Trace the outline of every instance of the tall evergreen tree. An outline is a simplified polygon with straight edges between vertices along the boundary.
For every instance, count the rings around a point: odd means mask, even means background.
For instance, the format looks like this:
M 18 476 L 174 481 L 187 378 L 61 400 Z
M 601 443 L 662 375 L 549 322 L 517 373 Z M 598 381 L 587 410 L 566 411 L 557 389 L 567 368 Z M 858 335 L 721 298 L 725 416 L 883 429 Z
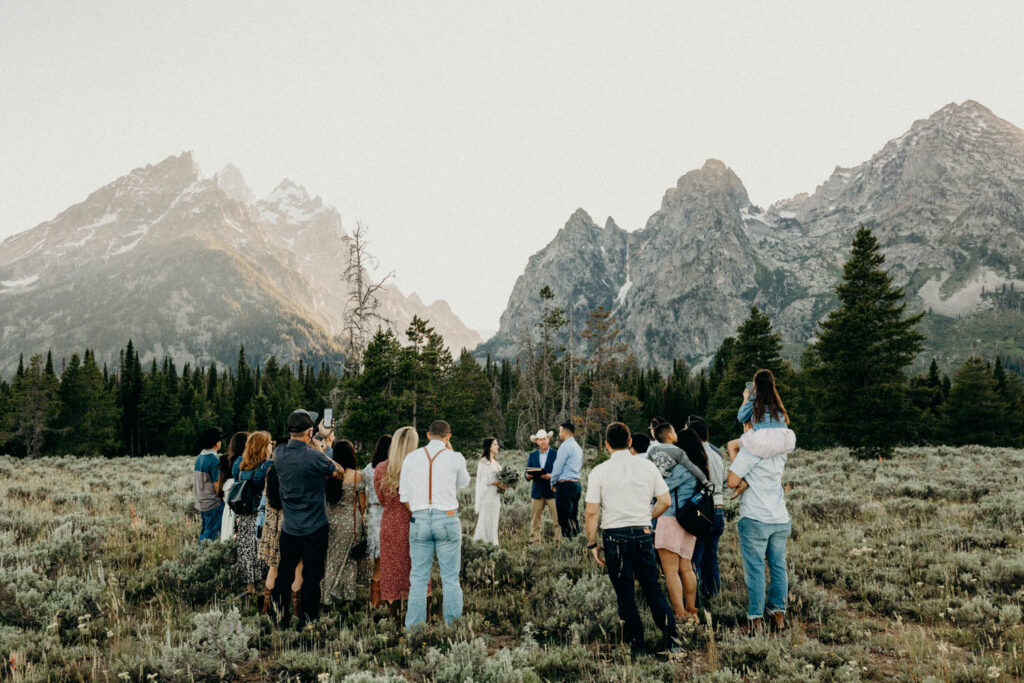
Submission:
M 944 408 L 945 418 L 945 435 L 947 442 L 958 445 L 968 444 L 997 445 L 1006 435 L 1006 416 L 1011 406 L 999 392 L 999 382 L 992 372 L 980 358 L 971 357 L 955 373 L 949 398 Z
M 118 443 L 119 417 L 116 397 L 104 380 L 92 351 L 87 349 L 82 363 L 77 353 L 73 354 L 70 363 L 66 365 L 59 384 L 60 414 L 57 431 L 60 435 L 60 452 L 77 455 L 111 455 L 116 452 Z
M 904 290 L 893 284 L 893 277 L 883 269 L 885 258 L 874 235 L 862 226 L 853 240 L 851 256 L 843 268 L 843 280 L 835 287 L 839 305 L 819 325 L 818 341 L 813 345 L 820 362 L 809 379 L 819 387 L 822 399 L 817 417 L 816 430 L 851 448 L 861 457 L 887 456 L 895 444 L 907 439 L 907 423 L 913 418 L 908 399 L 908 378 L 904 371 L 921 350 L 924 336 L 915 328 L 925 313 L 907 316 Z
M 142 395 L 143 379 L 143 374 L 138 354 L 132 341 L 130 339 L 121 357 L 119 396 L 118 404 L 121 411 L 121 419 L 123 442 L 128 454 L 132 456 L 141 455 L 139 416 L 139 407 Z
M 44 369 L 42 356 L 36 353 L 30 359 L 28 368 L 13 382 L 8 403 L 8 410 L 0 427 L 0 442 L 13 443 L 27 458 L 34 458 L 43 454 L 47 439 L 51 434 L 51 424 L 59 407 L 58 396 L 59 381 L 54 374 Z M 52 359 L 49 364 L 52 372 Z
M 382 433 L 391 433 L 401 425 L 399 412 L 403 361 L 403 350 L 399 341 L 391 330 L 378 330 L 367 345 L 363 357 L 363 369 L 361 373 L 349 376 L 346 381 L 346 387 L 350 395 L 347 414 L 343 426 L 343 433 L 358 444 L 369 445 Z

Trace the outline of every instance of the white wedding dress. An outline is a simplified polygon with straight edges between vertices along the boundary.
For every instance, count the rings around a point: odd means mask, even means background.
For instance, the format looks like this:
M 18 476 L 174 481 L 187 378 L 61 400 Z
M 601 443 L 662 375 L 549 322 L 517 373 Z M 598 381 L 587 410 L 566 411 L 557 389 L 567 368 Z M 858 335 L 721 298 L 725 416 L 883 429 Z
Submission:
M 477 524 L 473 539 L 498 545 L 498 531 L 501 502 L 500 494 L 497 486 L 493 485 L 501 468 L 497 462 L 492 464 L 489 460 L 480 460 L 477 468 L 475 495 L 475 507 L 478 515 Z

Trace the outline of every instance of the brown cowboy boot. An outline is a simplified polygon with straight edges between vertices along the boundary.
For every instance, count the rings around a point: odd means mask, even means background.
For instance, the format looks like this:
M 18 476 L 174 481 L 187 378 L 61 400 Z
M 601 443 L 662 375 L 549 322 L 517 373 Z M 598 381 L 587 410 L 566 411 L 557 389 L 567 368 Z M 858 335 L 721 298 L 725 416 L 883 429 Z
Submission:
M 775 631 L 782 631 L 786 629 L 785 618 L 785 614 L 782 612 L 773 612 L 769 614 L 771 618 L 770 626 Z
M 371 580 L 371 585 L 370 602 L 371 606 L 375 608 L 380 604 L 380 580 Z
M 263 602 L 261 612 L 263 615 L 269 614 L 271 602 L 272 602 L 272 589 L 264 587 L 263 596 Z
M 748 620 L 747 629 L 748 635 L 753 636 L 761 636 L 764 632 L 764 623 L 762 618 L 756 618 Z
M 294 615 L 298 618 L 300 614 L 301 606 L 301 596 L 299 591 L 292 591 L 292 611 Z

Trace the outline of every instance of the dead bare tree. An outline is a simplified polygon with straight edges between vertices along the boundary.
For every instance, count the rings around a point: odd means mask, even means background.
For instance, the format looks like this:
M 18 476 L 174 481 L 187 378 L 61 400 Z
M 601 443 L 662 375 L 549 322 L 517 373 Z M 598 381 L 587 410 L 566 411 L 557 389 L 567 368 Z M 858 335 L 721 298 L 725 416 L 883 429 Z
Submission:
M 387 281 L 393 278 L 395 274 L 393 270 L 377 281 L 369 276 L 369 271 L 378 264 L 369 249 L 368 228 L 358 221 L 354 230 L 349 234 L 344 234 L 343 239 L 348 249 L 348 257 L 347 264 L 342 276 L 349 288 L 348 307 L 345 324 L 344 341 L 347 372 L 358 373 L 362 368 L 363 353 L 370 338 L 378 327 L 390 325 L 390 321 L 381 315 L 378 294 Z

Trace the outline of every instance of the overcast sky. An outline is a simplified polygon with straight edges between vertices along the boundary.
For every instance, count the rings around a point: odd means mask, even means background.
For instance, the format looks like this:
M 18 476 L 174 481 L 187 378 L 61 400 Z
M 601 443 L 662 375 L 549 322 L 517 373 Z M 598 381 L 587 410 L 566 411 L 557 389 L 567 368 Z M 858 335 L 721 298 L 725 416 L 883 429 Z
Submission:
M 816 187 L 838 165 L 859 164 L 918 120 L 954 100 L 976 99 L 1002 117 L 1024 127 L 1024 2 L 1002 2 L 535 2 L 223 2 L 0 0 L 0 238 L 31 228 L 134 168 L 191 149 L 207 175 L 231 161 L 241 169 L 258 197 L 288 176 L 339 209 L 346 223 L 366 222 L 382 265 L 397 270 L 399 287 L 428 301 L 444 297 L 468 324 L 490 333 L 530 255 L 543 248 L 578 206 L 602 224 L 608 215 L 630 231 L 641 227 L 679 176 L 714 156 L 732 167 L 761 206 Z

